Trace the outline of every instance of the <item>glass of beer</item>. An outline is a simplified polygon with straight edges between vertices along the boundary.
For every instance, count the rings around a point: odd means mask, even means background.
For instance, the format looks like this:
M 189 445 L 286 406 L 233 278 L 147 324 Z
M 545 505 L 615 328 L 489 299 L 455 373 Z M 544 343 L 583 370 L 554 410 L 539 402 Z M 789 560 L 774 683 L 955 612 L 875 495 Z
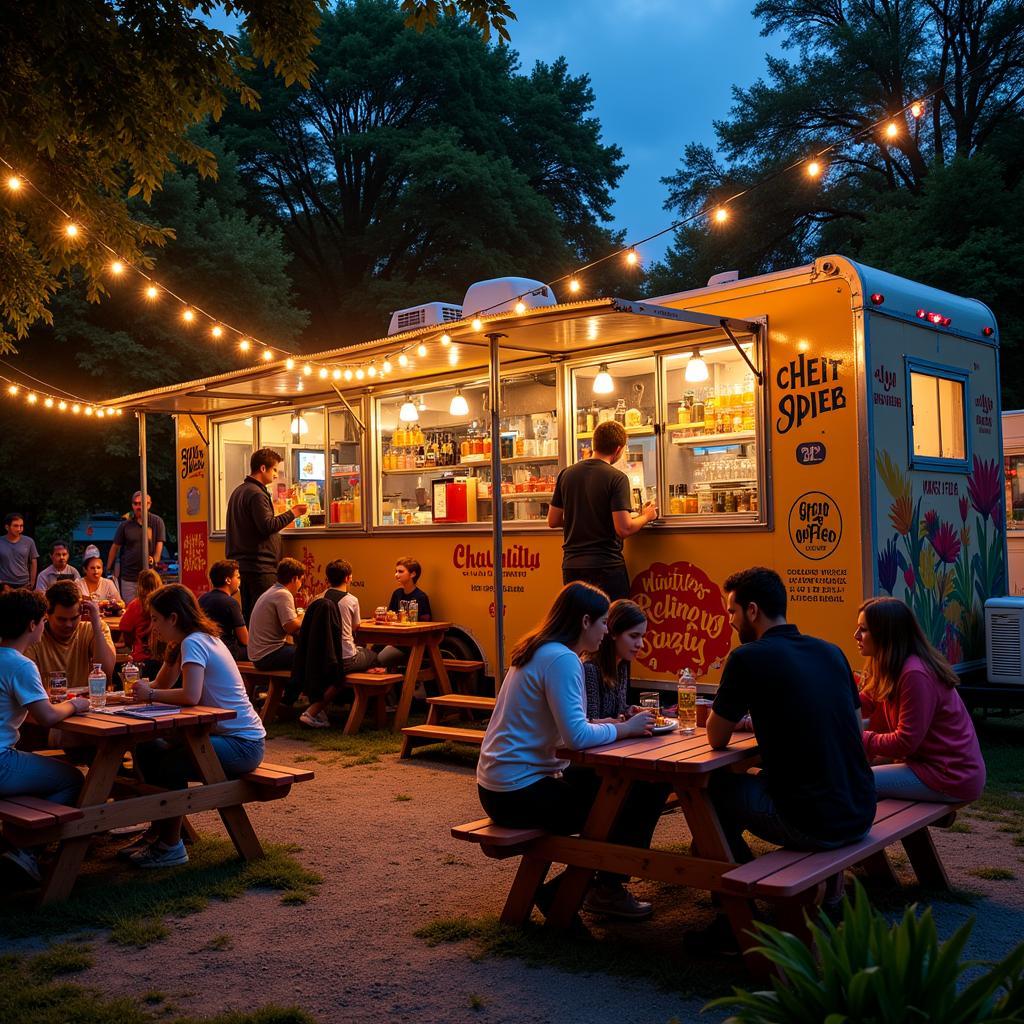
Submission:
M 660 694 L 656 691 L 650 691 L 646 692 L 641 692 L 639 696 L 639 706 L 642 711 L 648 711 L 652 713 L 653 717 L 653 724 L 660 724 L 661 715 L 660 712 Z
M 49 674 L 49 694 L 50 702 L 54 704 L 61 703 L 68 699 L 68 693 L 67 678 L 65 672 L 61 671 L 54 671 Z

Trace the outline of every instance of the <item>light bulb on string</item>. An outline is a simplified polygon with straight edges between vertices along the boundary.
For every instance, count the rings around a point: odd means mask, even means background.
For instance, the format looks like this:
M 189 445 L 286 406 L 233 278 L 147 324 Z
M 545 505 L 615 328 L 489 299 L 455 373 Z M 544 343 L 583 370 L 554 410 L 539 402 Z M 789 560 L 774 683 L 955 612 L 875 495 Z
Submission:
M 67 402 L 62 399 L 58 404 L 59 411 L 66 411 L 68 407 Z M 118 410 L 118 415 L 120 415 L 121 410 Z
M 325 380 L 329 377 L 329 372 L 326 367 L 321 367 L 318 372 L 318 376 L 320 380 Z
M 393 368 L 392 364 L 389 359 L 385 359 L 382 364 L 382 373 L 387 374 L 391 373 Z
M 456 388 L 456 392 L 451 401 L 449 411 L 451 416 L 463 416 L 468 415 L 469 409 L 467 400 L 462 394 L 460 388 Z
M 331 375 L 333 380 L 337 381 L 342 378 L 342 371 L 338 368 L 333 368 Z
M 439 341 L 442 347 L 446 347 L 450 346 L 451 342 L 451 338 L 449 334 L 443 333 L 440 337 Z
M 12 175 L 7 178 L 6 184 L 9 190 L 13 192 L 17 192 L 21 189 L 22 185 L 21 179 L 16 175 Z
M 367 369 L 367 376 L 374 379 L 377 375 L 377 368 L 375 364 L 371 363 Z
M 709 376 L 708 366 L 701 356 L 699 350 L 688 360 L 685 370 L 684 377 L 687 382 L 692 383 L 699 383 L 707 380 Z
M 269 348 L 265 348 L 262 353 L 262 357 L 263 361 L 267 362 L 272 361 L 273 357 L 273 353 Z
M 403 422 L 414 422 L 418 420 L 418 411 L 416 406 L 412 400 L 411 395 L 407 395 L 405 402 L 402 405 L 399 412 L 399 419 Z
M 211 329 L 211 334 L 213 338 L 218 339 L 222 337 L 223 333 L 223 328 L 219 325 L 214 325 Z
M 246 338 L 242 338 L 239 343 L 239 349 L 242 353 L 246 353 L 250 351 L 251 346 L 251 342 Z
M 514 309 L 517 314 L 521 314 L 525 313 L 527 307 L 526 307 L 525 303 L 520 300 L 515 305 Z
M 154 300 L 158 298 L 159 292 L 158 288 L 153 285 L 148 285 L 143 293 L 148 300 Z
M 892 139 L 896 138 L 899 133 L 899 128 L 895 121 L 889 121 L 885 128 L 885 134 L 887 138 Z
M 77 403 L 72 404 L 72 410 L 73 414 L 79 414 L 81 410 L 81 406 Z
M 125 269 L 125 265 L 119 260 L 115 260 L 110 265 L 110 272 L 115 276 L 121 275 Z
M 361 381 L 365 378 L 365 373 L 362 367 L 358 367 L 355 372 L 355 376 L 356 380 Z
M 812 160 L 807 164 L 806 171 L 809 177 L 816 178 L 820 176 L 822 171 L 821 165 L 817 160 Z
M 595 376 L 592 389 L 595 394 L 609 394 L 613 392 L 614 388 L 614 382 L 607 363 L 602 363 L 596 376 Z
M 105 411 L 102 409 L 97 409 L 96 414 L 97 418 L 103 419 L 105 416 Z
M 909 109 L 912 117 L 916 119 L 920 118 L 924 112 L 924 104 L 918 101 L 914 101 L 911 105 Z
M 570 279 L 568 284 L 569 290 L 571 293 L 575 294 L 579 292 L 581 287 L 579 280 L 574 277 Z
M 726 207 L 721 206 L 716 208 L 713 214 L 713 217 L 716 223 L 721 224 L 725 223 L 729 218 L 729 212 Z
M 634 247 L 632 247 L 625 253 L 625 262 L 630 266 L 636 266 L 639 262 L 639 255 Z
M 182 318 L 186 323 L 190 323 L 194 321 L 195 314 L 192 309 L 186 307 L 182 313 Z
M 398 362 L 401 367 L 406 367 L 409 361 L 406 353 L 403 352 L 398 355 Z
M 47 396 L 44 400 L 44 406 L 48 408 L 53 408 L 54 404 L 52 397 Z
M 343 373 L 344 380 L 348 382 L 353 379 L 353 372 L 351 368 L 346 367 Z
M 9 395 L 13 397 L 17 395 L 19 391 L 18 385 L 11 384 L 7 390 Z
M 303 366 L 302 372 L 304 376 L 310 376 L 312 373 L 312 366 L 308 363 Z
M 285 363 L 286 369 L 290 371 L 294 369 L 295 362 L 293 358 L 288 358 Z
M 424 398 L 421 393 L 417 403 L 417 407 L 419 412 L 423 412 L 427 410 L 427 407 Z
M 474 318 L 471 323 L 472 330 L 476 332 L 481 332 L 483 326 L 481 318 Z
M 38 400 L 37 395 L 31 391 L 27 396 L 27 402 L 30 404 L 36 404 Z
M 74 222 L 68 222 L 64 228 L 64 234 L 69 238 L 75 238 L 79 233 L 79 228 Z
M 416 348 L 417 355 L 421 358 L 425 357 L 427 354 L 427 348 L 425 344 L 421 343 Z

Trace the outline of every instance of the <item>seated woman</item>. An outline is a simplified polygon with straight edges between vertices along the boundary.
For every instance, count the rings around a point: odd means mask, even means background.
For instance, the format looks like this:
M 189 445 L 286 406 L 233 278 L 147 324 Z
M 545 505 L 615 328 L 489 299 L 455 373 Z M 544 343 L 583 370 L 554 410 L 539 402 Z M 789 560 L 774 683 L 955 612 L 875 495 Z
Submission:
M 581 750 L 623 738 L 650 734 L 653 721 L 649 713 L 640 713 L 623 722 L 587 722 L 581 654 L 597 651 L 607 630 L 608 598 L 599 588 L 575 581 L 564 586 L 543 622 L 517 642 L 510 655 L 511 668 L 504 679 L 482 745 L 477 770 L 478 793 L 485 812 L 498 824 L 511 827 L 538 827 L 559 834 L 572 834 L 582 829 L 600 786 L 595 772 L 558 759 L 555 751 L 562 745 Z M 622 886 L 621 877 L 604 875 L 588 898 L 588 905 L 602 913 L 635 918 L 649 915 L 651 905 L 639 902 Z M 652 832 L 651 809 L 646 802 L 629 800 L 611 835 L 612 841 L 635 846 L 648 846 Z M 549 882 L 544 902 L 554 896 Z
M 140 667 L 140 674 L 143 678 L 154 679 L 163 663 L 153 650 L 150 638 L 151 624 L 148 607 L 151 595 L 162 586 L 162 581 L 158 573 L 151 569 L 144 569 L 139 574 L 137 582 L 136 595 L 127 605 L 119 626 L 124 644 L 130 648 L 132 660 Z
M 860 608 L 855 638 L 866 662 L 860 679 L 862 712 L 876 728 L 864 731 L 864 745 L 869 758 L 893 762 L 873 765 L 878 797 L 956 803 L 977 800 L 985 786 L 986 769 L 972 720 L 956 689 L 959 679 L 943 655 L 928 642 L 909 606 L 894 598 L 877 598 L 866 601 Z
M 153 636 L 171 645 L 180 644 L 176 660 L 181 669 L 181 688 L 165 688 L 143 683 L 136 684 L 137 699 L 187 706 L 212 706 L 236 711 L 235 717 L 215 724 L 210 742 L 228 777 L 240 776 L 256 768 L 263 760 L 265 731 L 248 698 L 237 664 L 219 637 L 219 627 L 203 614 L 190 590 L 178 583 L 158 589 L 150 598 L 149 606 Z M 181 838 L 181 817 L 154 822 L 150 829 L 122 851 L 136 867 L 161 868 L 187 863 L 188 856 Z M 186 748 L 163 740 L 138 746 L 135 760 L 146 782 L 169 789 L 184 789 L 195 768 Z M 164 668 L 173 672 L 169 656 Z
M 46 620 L 47 604 L 42 593 L 21 588 L 0 595 L 0 796 L 33 796 L 64 804 L 74 804 L 83 781 L 82 773 L 63 761 L 15 749 L 21 726 L 28 714 L 40 725 L 53 727 L 73 714 L 88 711 L 88 698 L 78 697 L 51 705 L 35 663 L 23 655 L 27 647 L 40 639 Z M 11 847 L 3 853 L 38 882 L 40 873 L 35 854 L 27 849 Z
M 104 576 L 103 571 L 104 567 L 102 558 L 97 555 L 85 559 L 83 567 L 83 576 L 76 582 L 83 596 L 91 598 L 98 603 L 113 602 L 121 602 L 121 596 L 114 581 Z

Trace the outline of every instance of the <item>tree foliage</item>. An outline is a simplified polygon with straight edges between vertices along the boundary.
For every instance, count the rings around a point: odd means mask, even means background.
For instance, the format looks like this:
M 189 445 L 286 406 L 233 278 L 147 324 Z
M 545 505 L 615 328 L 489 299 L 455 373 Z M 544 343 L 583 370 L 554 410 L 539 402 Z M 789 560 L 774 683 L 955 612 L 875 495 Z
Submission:
M 107 293 L 104 271 L 111 257 L 103 242 L 133 264 L 152 266 L 152 250 L 171 238 L 171 231 L 131 212 L 125 199 L 138 194 L 149 200 L 177 162 L 215 177 L 215 155 L 186 135 L 189 128 L 220 116 L 230 99 L 254 109 L 260 98 L 242 76 L 258 66 L 286 84 L 307 85 L 323 0 L 82 0 L 66 3 L 41 2 L 0 5 L 0 157 L 35 184 L 85 230 L 73 241 L 61 235 L 62 215 L 28 191 L 3 196 L 0 209 L 0 351 L 9 350 L 34 322 L 51 322 L 50 300 L 73 272 L 92 301 Z M 507 36 L 506 21 L 514 17 L 504 0 L 403 0 L 408 20 L 421 26 L 454 9 L 465 10 L 476 25 Z M 243 53 L 236 37 L 211 27 L 207 19 L 216 10 L 240 19 L 248 43 Z
M 260 112 L 233 105 L 217 129 L 241 156 L 241 168 L 260 212 L 282 223 L 293 254 L 300 298 L 313 314 L 315 333 L 324 343 L 381 332 L 388 311 L 426 299 L 457 299 L 470 281 L 511 272 L 549 278 L 564 273 L 595 252 L 603 254 L 614 240 L 607 227 L 612 190 L 624 170 L 619 147 L 601 143 L 599 122 L 591 114 L 594 98 L 587 76 L 572 76 L 563 60 L 536 66 L 529 75 L 518 73 L 516 55 L 507 48 L 488 46 L 473 26 L 458 18 L 443 18 L 419 36 L 403 30 L 403 15 L 395 0 L 350 0 L 325 16 L 309 90 L 289 89 L 256 69 L 246 79 L 265 98 Z
M 664 180 L 670 191 L 667 207 L 683 218 L 692 217 L 708 206 L 765 180 L 769 183 L 734 202 L 735 219 L 722 231 L 694 223 L 680 230 L 665 261 L 652 272 L 653 290 L 675 289 L 728 266 L 749 274 L 801 263 L 821 251 L 837 249 L 856 255 L 876 230 L 869 225 L 877 212 L 891 210 L 890 199 L 898 195 L 911 206 L 923 196 L 929 177 L 953 161 L 970 159 L 1018 130 L 1024 93 L 1024 21 L 1020 0 L 760 0 L 753 11 L 762 21 L 764 33 L 782 33 L 795 58 L 768 58 L 766 76 L 748 89 L 735 88 L 731 116 L 715 125 L 720 154 L 698 145 L 686 146 L 681 167 Z M 818 181 L 785 167 L 854 136 L 858 139 L 824 156 L 825 174 Z M 1002 165 L 1009 188 L 1020 177 L 1020 157 L 1008 154 Z M 931 94 L 920 119 L 901 113 L 915 98 Z M 873 125 L 891 117 L 900 131 L 894 140 Z M 955 291 L 975 293 L 967 272 L 955 283 Z M 920 266 L 922 280 L 932 280 L 927 267 Z

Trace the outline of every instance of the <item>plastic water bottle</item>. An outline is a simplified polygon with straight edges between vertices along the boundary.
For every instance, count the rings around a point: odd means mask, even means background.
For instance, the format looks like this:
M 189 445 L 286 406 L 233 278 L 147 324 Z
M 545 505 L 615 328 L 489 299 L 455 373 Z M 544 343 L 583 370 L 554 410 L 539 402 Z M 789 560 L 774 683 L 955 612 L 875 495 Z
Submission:
M 135 684 L 138 680 L 140 675 L 140 667 L 129 657 L 129 661 L 123 666 L 121 675 L 123 684 L 124 696 L 128 699 L 132 699 L 134 691 Z
M 88 678 L 89 694 L 89 705 L 91 710 L 103 709 L 106 704 L 106 695 L 107 677 L 100 663 L 94 663 Z
M 685 735 L 694 735 L 696 728 L 696 706 L 697 694 L 695 680 L 688 667 L 682 671 L 678 677 L 677 692 L 678 699 L 677 708 L 679 732 Z

